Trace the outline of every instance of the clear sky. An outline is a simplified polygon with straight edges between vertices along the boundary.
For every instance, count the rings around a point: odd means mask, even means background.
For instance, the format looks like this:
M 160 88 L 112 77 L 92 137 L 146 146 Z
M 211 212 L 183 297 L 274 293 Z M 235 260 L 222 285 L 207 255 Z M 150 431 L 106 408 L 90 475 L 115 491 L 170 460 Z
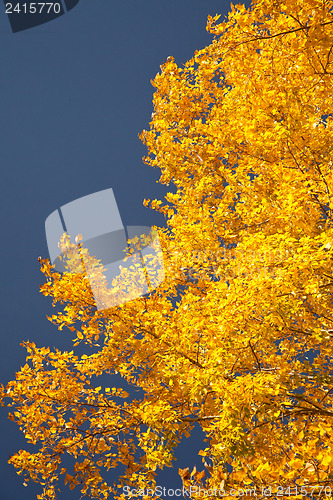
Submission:
M 1 128 L 0 141 L 2 238 L 1 243 L 1 343 L 0 382 L 6 385 L 25 362 L 25 350 L 18 344 L 28 339 L 38 345 L 71 349 L 70 331 L 58 331 L 45 317 L 52 313 L 51 301 L 38 291 L 43 279 L 37 257 L 48 258 L 44 226 L 46 217 L 60 206 L 78 198 L 108 188 L 113 188 L 123 222 L 127 225 L 165 225 L 162 216 L 143 207 L 143 198 L 155 199 L 165 195 L 168 188 L 155 183 L 160 173 L 144 165 L 141 158 L 147 153 L 137 136 L 142 129 L 148 129 L 151 117 L 153 89 L 150 82 L 170 54 L 180 66 L 191 58 L 194 52 L 211 42 L 212 36 L 205 31 L 207 15 L 226 14 L 230 6 L 229 0 L 80 0 L 79 4 L 68 13 L 46 24 L 24 31 L 12 33 L 4 4 L 0 3 L 1 74 Z M 0 500 L 34 500 L 39 489 L 30 484 L 24 488 L 23 480 L 7 462 L 10 455 L 22 448 L 29 449 L 18 426 L 7 419 L 8 410 L 1 407 Z M 199 440 L 182 444 L 175 468 L 196 465 L 201 469 L 201 457 L 194 458 Z M 170 472 L 163 476 L 164 484 L 175 488 L 181 486 L 176 472 Z M 66 486 L 60 500 L 79 499 L 79 491 L 70 492 Z

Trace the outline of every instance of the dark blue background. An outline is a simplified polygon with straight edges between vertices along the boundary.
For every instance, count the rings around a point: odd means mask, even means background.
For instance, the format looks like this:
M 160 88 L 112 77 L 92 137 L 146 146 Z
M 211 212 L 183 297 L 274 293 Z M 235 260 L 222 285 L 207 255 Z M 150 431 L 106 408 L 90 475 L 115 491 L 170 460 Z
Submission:
M 81 0 L 77 6 L 61 17 L 39 27 L 13 34 L 3 4 L 0 5 L 1 71 L 0 89 L 1 101 L 1 127 L 0 144 L 2 229 L 1 250 L 1 343 L 0 382 L 6 384 L 25 362 L 25 350 L 18 344 L 28 339 L 38 345 L 71 349 L 70 331 L 59 332 L 45 317 L 53 312 L 51 301 L 38 291 L 43 279 L 37 257 L 49 257 L 43 228 L 46 217 L 58 207 L 82 196 L 111 187 L 114 191 L 124 225 L 164 225 L 163 217 L 142 206 L 143 198 L 163 197 L 169 188 L 156 183 L 160 173 L 144 165 L 141 158 L 148 152 L 137 137 L 143 128 L 148 129 L 151 117 L 153 89 L 150 82 L 170 54 L 180 65 L 192 57 L 193 53 L 211 42 L 212 36 L 205 31 L 207 15 L 226 14 L 230 6 L 229 2 L 218 0 L 120 0 Z M 31 484 L 24 488 L 23 480 L 7 462 L 10 455 L 28 445 L 17 425 L 7 419 L 8 409 L 1 408 L 0 500 L 34 500 L 38 489 Z M 183 442 L 173 476 L 166 475 L 161 484 L 172 488 L 180 487 L 177 468 L 196 465 L 201 469 L 201 458 L 196 455 L 200 445 L 199 434 L 196 440 Z M 80 498 L 78 489 L 71 492 L 65 487 L 60 499 Z

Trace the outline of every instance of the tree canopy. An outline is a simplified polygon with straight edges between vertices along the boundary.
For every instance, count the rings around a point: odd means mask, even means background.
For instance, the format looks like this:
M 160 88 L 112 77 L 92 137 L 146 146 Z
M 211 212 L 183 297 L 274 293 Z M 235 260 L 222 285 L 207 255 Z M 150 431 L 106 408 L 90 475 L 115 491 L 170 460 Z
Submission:
M 9 417 L 20 426 L 28 442 L 36 445 L 36 451 L 19 450 L 9 460 L 25 478 L 42 484 L 40 499 L 54 500 L 62 482 L 93 498 L 126 498 L 122 486 L 139 490 L 153 488 L 157 469 L 174 466 L 178 443 L 199 425 L 207 438 L 198 458 L 189 456 L 188 468 L 178 470 L 185 488 L 191 488 L 191 499 L 200 498 L 199 486 L 218 498 L 218 490 L 225 491 L 225 498 L 238 498 L 230 490 L 247 490 L 237 496 L 245 498 L 272 486 L 272 499 L 279 496 L 278 484 L 293 498 L 333 486 L 333 387 L 332 354 L 333 330 L 332 299 L 333 274 L 332 267 L 333 237 L 331 196 L 333 187 L 332 153 L 333 147 L 333 2 L 324 0 L 256 0 L 249 9 L 237 4 L 222 23 L 217 16 L 208 18 L 207 29 L 215 39 L 181 67 L 170 56 L 154 79 L 154 111 L 149 129 L 139 135 L 149 150 L 144 163 L 161 170 L 160 182 L 175 187 L 163 200 L 145 200 L 145 204 L 165 215 L 166 227 L 157 229 L 162 247 L 165 278 L 158 288 L 149 294 L 108 309 L 98 310 L 85 275 L 73 272 L 58 274 L 47 259 L 39 259 L 46 279 L 40 290 L 63 309 L 49 318 L 59 329 L 70 328 L 76 346 L 87 343 L 86 353 L 64 352 L 26 342 L 27 359 L 12 381 L 2 388 L 2 402 L 13 407 Z M 136 393 L 130 394 L 121 387 L 100 386 L 98 376 L 117 373 Z M 65 237 L 61 243 L 74 255 L 79 248 Z M 193 469 L 193 463 L 202 460 L 201 470 Z

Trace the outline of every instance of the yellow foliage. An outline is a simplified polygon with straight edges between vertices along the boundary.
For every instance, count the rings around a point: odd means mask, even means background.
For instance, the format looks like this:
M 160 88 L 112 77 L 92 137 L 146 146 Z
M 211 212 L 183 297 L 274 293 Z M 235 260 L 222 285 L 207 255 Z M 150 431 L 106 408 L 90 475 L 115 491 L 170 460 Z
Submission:
M 180 69 L 170 56 L 154 79 L 154 112 L 149 130 L 140 135 L 149 150 L 144 162 L 161 170 L 160 183 L 176 185 L 176 193 L 169 193 L 164 201 L 147 199 L 144 203 L 166 215 L 167 229 L 158 230 L 164 258 L 165 279 L 153 293 L 105 310 L 97 310 L 85 274 L 76 272 L 83 257 L 65 234 L 61 244 L 68 259 L 69 272 L 59 275 L 46 260 L 39 259 L 47 282 L 40 287 L 43 294 L 65 305 L 63 311 L 48 318 L 61 329 L 65 326 L 75 332 L 74 346 L 81 342 L 100 347 L 96 352 L 82 355 L 37 347 L 27 341 L 27 363 L 0 393 L 16 411 L 8 416 L 22 427 L 28 441 L 36 444 L 36 454 L 21 450 L 9 460 L 26 478 L 43 484 L 41 499 L 54 499 L 58 477 L 66 472 L 64 483 L 94 498 L 125 498 L 118 487 L 129 486 L 136 489 L 154 487 L 156 470 L 173 464 L 177 445 L 197 424 L 208 439 L 196 460 L 203 460 L 204 470 L 178 469 L 184 485 L 223 489 L 231 499 L 230 489 L 251 488 L 258 494 L 272 484 L 290 488 L 288 498 L 296 498 L 294 487 L 333 485 L 332 443 L 333 403 L 332 340 L 333 232 L 331 198 L 333 186 L 333 84 L 333 1 L 301 0 L 256 0 L 248 10 L 242 5 L 232 6 L 228 18 L 218 24 L 220 16 L 208 17 L 207 30 L 216 37 Z M 120 388 L 96 386 L 96 376 L 116 373 L 139 392 L 136 400 Z M 99 263 L 86 254 L 84 263 L 94 271 L 103 298 L 105 283 Z M 125 472 L 114 485 L 105 483 L 105 471 L 125 465 Z M 62 468 L 63 454 L 72 458 L 73 468 Z M 127 273 L 128 284 L 135 278 L 135 267 Z M 273 487 L 271 498 L 280 498 Z M 115 280 L 116 293 L 122 293 Z

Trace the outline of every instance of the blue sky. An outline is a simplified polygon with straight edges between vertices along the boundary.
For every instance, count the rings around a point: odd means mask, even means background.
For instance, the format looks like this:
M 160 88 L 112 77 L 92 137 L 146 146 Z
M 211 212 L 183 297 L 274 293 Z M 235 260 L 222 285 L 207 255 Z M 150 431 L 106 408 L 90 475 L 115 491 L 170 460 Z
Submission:
M 18 344 L 28 339 L 38 345 L 69 349 L 71 345 L 69 332 L 59 332 L 45 317 L 52 313 L 51 300 L 38 292 L 43 279 L 37 257 L 48 258 L 44 227 L 46 217 L 60 206 L 78 198 L 108 188 L 113 188 L 123 222 L 127 225 L 165 225 L 162 216 L 143 207 L 143 198 L 155 199 L 165 195 L 169 188 L 156 184 L 160 172 L 144 165 L 141 158 L 147 153 L 137 136 L 142 129 L 147 128 L 153 111 L 152 98 L 154 89 L 150 82 L 170 54 L 180 66 L 191 58 L 195 50 L 209 44 L 213 38 L 205 30 L 207 15 L 227 14 L 231 3 L 223 0 L 146 0 L 139 2 L 132 0 L 80 0 L 79 4 L 65 15 L 39 27 L 12 34 L 4 4 L 0 4 L 1 74 L 1 133 L 0 137 L 1 165 L 1 210 L 3 222 L 1 252 L 2 265 L 0 382 L 6 384 L 25 362 L 25 350 Z M 27 445 L 17 425 L 7 419 L 8 410 L 1 407 L 0 500 L 34 500 L 39 489 L 31 485 L 24 487 L 23 480 L 7 462 L 10 455 Z M 180 450 L 175 469 L 196 463 L 200 468 L 201 460 L 198 456 L 194 463 L 192 456 L 197 443 L 192 441 Z M 79 491 L 64 489 L 60 499 L 79 499 Z

